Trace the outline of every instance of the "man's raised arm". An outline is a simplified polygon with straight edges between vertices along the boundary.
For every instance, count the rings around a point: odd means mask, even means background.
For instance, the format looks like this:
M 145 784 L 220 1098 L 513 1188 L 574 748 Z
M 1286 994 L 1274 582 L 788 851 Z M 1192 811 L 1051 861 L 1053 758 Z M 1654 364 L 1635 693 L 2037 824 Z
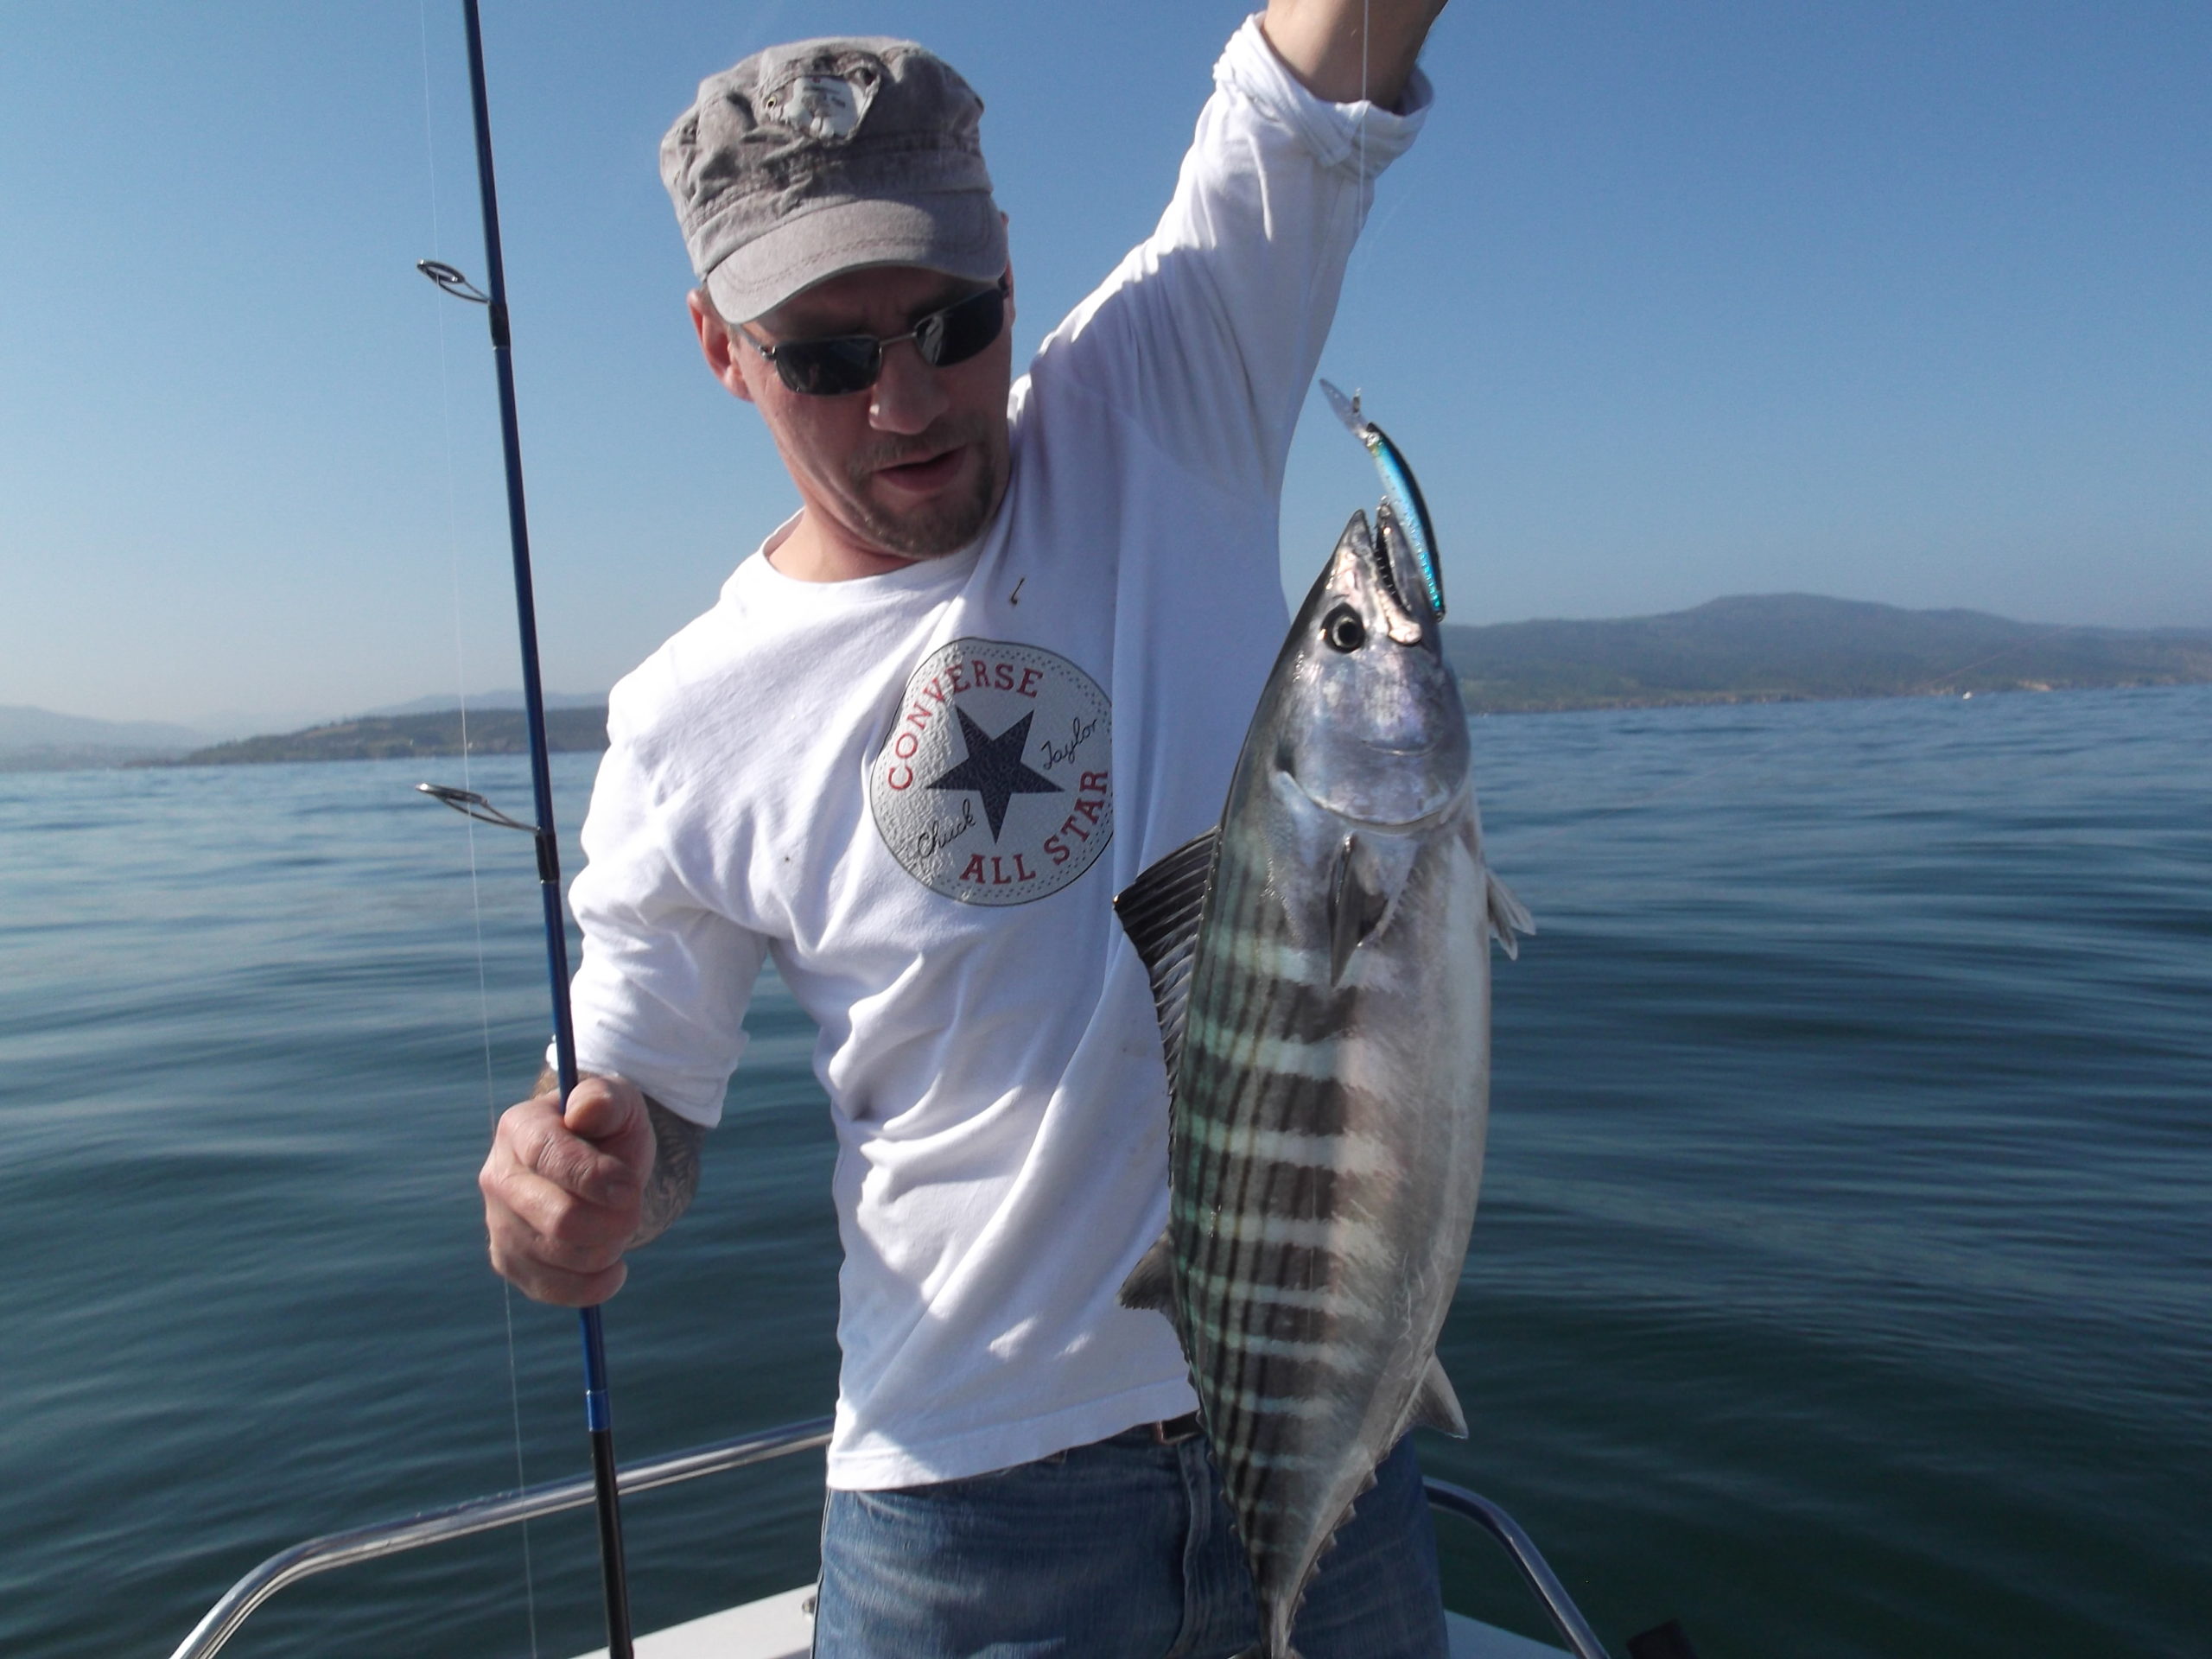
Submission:
M 1378 175 L 1411 144 L 1428 104 L 1414 60 L 1443 0 L 1274 0 L 1267 12 L 1242 24 L 1214 67 L 1215 91 L 1198 118 L 1173 197 L 1155 229 L 1047 340 L 1032 372 L 1040 397 L 1052 397 L 1057 384 L 1077 384 L 1150 435 L 1162 455 L 1225 495 L 1271 505 L 1281 492 L 1282 467 L 1341 293 L 1346 264 Z M 1368 102 L 1360 101 L 1363 37 L 1366 39 Z
M 1364 99 L 1382 108 L 1395 108 L 1431 26 L 1446 0 L 1270 0 L 1261 26 L 1271 47 L 1311 92 L 1334 103 L 1351 103 Z

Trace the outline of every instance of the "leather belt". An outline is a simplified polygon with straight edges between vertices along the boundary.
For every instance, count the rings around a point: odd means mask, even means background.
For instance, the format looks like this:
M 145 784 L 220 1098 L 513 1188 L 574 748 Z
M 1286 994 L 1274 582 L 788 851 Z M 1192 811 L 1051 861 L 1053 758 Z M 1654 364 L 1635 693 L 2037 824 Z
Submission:
M 1198 1414 L 1194 1410 L 1173 1419 L 1158 1421 L 1144 1426 L 1150 1429 L 1154 1443 L 1162 1446 L 1172 1446 L 1189 1440 L 1201 1433 L 1201 1425 Z

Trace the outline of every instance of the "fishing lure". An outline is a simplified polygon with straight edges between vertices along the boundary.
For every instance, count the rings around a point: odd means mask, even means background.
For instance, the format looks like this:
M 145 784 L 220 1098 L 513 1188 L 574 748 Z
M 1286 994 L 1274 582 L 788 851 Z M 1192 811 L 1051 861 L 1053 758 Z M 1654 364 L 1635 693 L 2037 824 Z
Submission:
M 1440 620 L 1446 613 L 1432 523 L 1420 487 L 1404 458 L 1379 427 L 1362 416 L 1358 394 L 1349 398 L 1335 385 L 1323 378 L 1319 385 L 1336 416 L 1373 455 L 1388 499 L 1414 552 L 1431 608 Z

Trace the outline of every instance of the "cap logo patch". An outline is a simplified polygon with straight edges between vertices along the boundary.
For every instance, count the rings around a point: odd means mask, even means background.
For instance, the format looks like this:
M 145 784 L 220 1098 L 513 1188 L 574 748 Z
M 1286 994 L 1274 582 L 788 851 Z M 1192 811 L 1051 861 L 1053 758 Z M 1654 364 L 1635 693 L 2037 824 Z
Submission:
M 877 90 L 877 76 L 868 68 L 855 68 L 842 75 L 821 73 L 802 74 L 760 94 L 758 105 L 764 118 L 819 141 L 841 143 L 849 138 L 865 118 Z
M 967 637 L 939 647 L 908 678 L 893 725 L 868 765 L 868 791 L 874 819 L 887 849 L 914 880 L 958 902 L 994 906 L 1025 904 L 1055 893 L 1083 875 L 1112 839 L 1111 709 L 1097 683 L 1065 658 L 1035 646 Z

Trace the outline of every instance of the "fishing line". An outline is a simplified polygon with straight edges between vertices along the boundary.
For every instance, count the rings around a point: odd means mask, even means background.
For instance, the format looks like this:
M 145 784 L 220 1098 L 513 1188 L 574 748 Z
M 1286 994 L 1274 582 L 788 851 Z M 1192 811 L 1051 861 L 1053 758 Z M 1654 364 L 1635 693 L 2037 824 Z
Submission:
M 1371 105 L 1371 90 L 1370 78 L 1370 53 L 1371 0 L 1363 0 L 1363 16 L 1361 38 L 1361 70 L 1359 86 L 1360 105 L 1357 120 L 1359 198 L 1363 230 L 1369 206 L 1366 148 L 1367 117 Z
M 537 636 L 503 252 L 499 227 L 480 21 L 477 0 L 462 0 L 486 277 L 480 291 L 454 267 L 435 259 L 418 260 L 417 268 L 452 296 L 485 306 L 498 397 L 513 589 L 534 810 L 528 825 L 491 809 L 474 791 L 423 785 L 417 788 L 474 817 L 482 807 L 486 820 L 530 830 L 536 852 L 559 1096 L 565 1109 L 580 1081 L 569 988 L 569 951 Z M 633 1651 L 603 1321 L 598 1306 L 580 1309 L 585 1404 L 600 1544 L 609 1659 L 632 1659 Z
M 1347 258 L 1345 270 L 1347 280 L 1354 270 L 1365 266 L 1368 253 L 1366 232 L 1371 205 L 1367 156 L 1368 116 L 1370 109 L 1369 46 L 1371 0 L 1363 0 L 1360 47 L 1360 74 L 1355 99 L 1355 137 L 1357 183 L 1355 201 L 1358 222 L 1352 247 Z
M 433 302 L 439 340 L 448 546 L 453 600 L 454 632 L 463 788 L 473 794 L 467 686 L 467 664 L 450 386 L 449 353 L 443 306 Z M 490 1022 L 479 862 L 473 817 L 464 815 L 479 1002 L 480 1043 L 488 1133 L 495 1135 L 499 1108 Z M 442 253 L 426 0 L 419 0 L 426 162 L 434 257 Z M 517 1491 L 527 1489 L 527 1483 L 511 1283 L 499 1275 Z M 530 1523 L 526 1516 L 520 1523 L 522 1567 L 524 1579 L 526 1627 L 531 1659 L 539 1659 Z

